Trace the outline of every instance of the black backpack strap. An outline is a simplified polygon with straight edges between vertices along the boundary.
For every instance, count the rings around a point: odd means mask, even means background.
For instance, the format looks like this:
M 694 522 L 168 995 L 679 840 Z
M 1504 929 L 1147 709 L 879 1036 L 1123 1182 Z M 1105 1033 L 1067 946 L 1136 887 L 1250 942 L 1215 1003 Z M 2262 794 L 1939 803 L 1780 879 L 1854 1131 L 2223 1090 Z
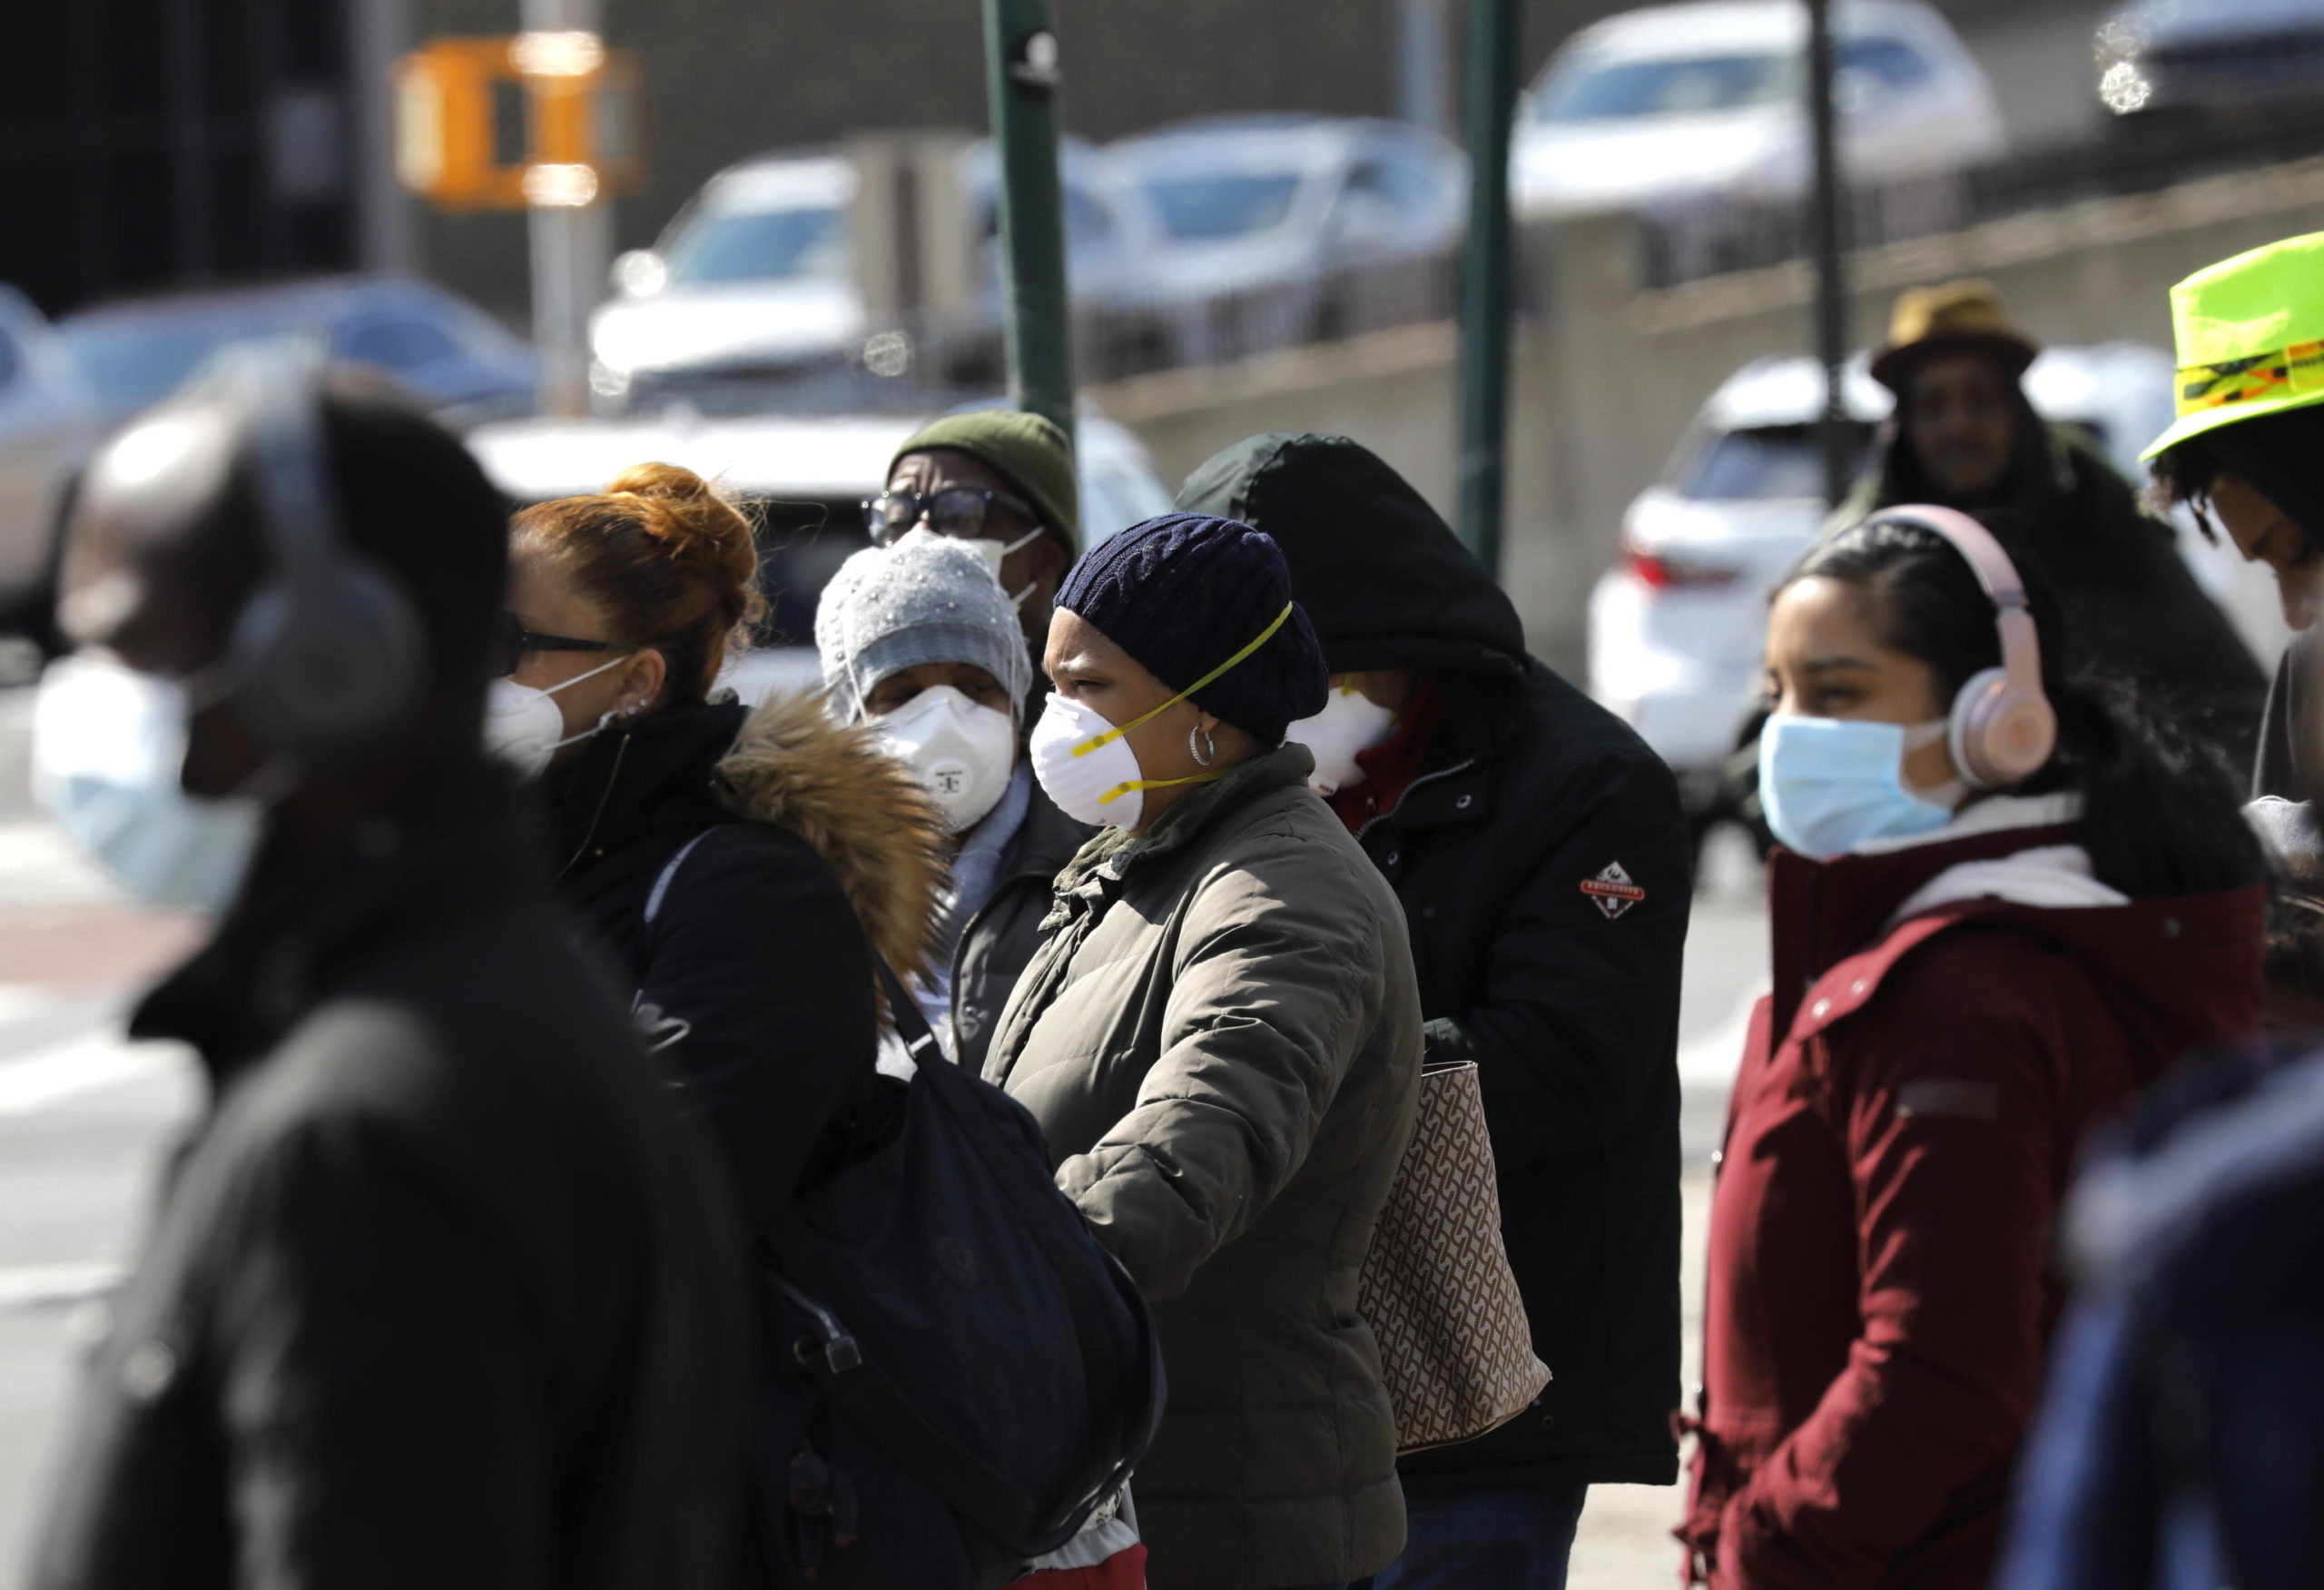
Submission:
M 822 1350 L 798 1356 L 841 1407 L 901 1463 L 962 1515 L 1010 1546 L 1039 1541 L 1061 1520 L 1038 1516 L 1034 1497 L 968 1452 L 921 1416 L 888 1375 L 863 1355 L 839 1318 L 781 1275 L 769 1271 L 773 1287 L 815 1322 Z M 1023 1179 L 1023 1166 L 999 1140 L 1000 1127 L 982 1110 L 972 1108 L 949 1111 L 990 1175 L 990 1184 L 1008 1200 L 1057 1274 L 1075 1325 L 1086 1380 L 1095 1393 L 1119 1385 L 1123 1376 L 1111 1350 L 1108 1301 L 1086 1259 L 1055 1228 L 1055 1212 Z M 875 951 L 873 956 L 898 1032 L 918 1067 L 950 1066 L 901 978 Z M 1136 1457 L 1149 1444 L 1162 1410 L 1161 1367 L 1149 1341 L 1144 1362 L 1147 1373 L 1146 1427 L 1127 1443 L 1125 1457 L 1088 1497 L 1077 1498 L 1075 1506 L 1084 1508 L 1126 1484 Z
M 874 946 L 870 951 L 885 995 L 890 1017 L 898 1036 L 917 1065 L 950 1062 L 904 982 Z

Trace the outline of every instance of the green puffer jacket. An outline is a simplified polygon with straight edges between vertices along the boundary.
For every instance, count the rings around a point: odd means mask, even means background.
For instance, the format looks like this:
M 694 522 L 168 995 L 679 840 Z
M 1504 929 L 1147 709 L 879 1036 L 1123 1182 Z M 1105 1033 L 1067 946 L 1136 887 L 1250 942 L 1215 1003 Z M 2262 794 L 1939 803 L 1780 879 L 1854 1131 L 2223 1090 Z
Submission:
M 1139 839 L 1110 829 L 1090 842 L 1060 875 L 1044 940 L 1005 1010 L 983 1073 L 1030 1109 L 1046 1131 L 1062 1186 L 1155 1304 L 1170 1386 L 1167 1414 L 1133 1486 L 1153 1590 L 1274 1590 L 1366 1576 L 1398 1555 L 1404 1535 L 1392 1415 L 1371 1330 L 1356 1313 L 1357 1279 L 1413 1119 L 1423 1045 L 1418 998 L 1402 910 L 1374 866 L 1305 782 L 1313 764 L 1305 747 L 1287 745 L 1183 799 Z

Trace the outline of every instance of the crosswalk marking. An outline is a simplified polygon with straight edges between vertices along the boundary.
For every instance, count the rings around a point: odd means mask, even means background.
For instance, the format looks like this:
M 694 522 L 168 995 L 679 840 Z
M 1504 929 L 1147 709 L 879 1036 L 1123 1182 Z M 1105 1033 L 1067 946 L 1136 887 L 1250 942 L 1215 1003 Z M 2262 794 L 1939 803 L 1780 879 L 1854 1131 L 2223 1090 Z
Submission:
M 127 1044 L 109 1030 L 72 1039 L 0 1066 L 0 1117 L 21 1116 L 80 1095 L 134 1081 L 175 1072 L 185 1064 L 184 1051 L 175 1045 L 158 1043 Z

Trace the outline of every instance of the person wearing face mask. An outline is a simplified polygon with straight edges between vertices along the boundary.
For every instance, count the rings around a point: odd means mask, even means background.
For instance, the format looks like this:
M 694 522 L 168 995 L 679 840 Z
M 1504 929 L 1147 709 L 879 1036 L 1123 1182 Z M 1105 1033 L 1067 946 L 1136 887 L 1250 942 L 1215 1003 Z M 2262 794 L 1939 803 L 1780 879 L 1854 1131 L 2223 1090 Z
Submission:
M 979 550 L 1017 611 L 1029 657 L 1035 667 L 1048 632 L 1054 593 L 1080 548 L 1078 479 L 1071 441 L 1057 424 L 1035 413 L 990 408 L 941 417 L 908 439 L 891 460 L 885 492 L 863 503 L 867 531 L 875 545 L 888 546 L 916 528 L 966 541 Z
M 25 1582 L 37 1590 L 202 1584 L 724 1589 L 748 1359 L 734 1211 L 651 1075 L 600 964 L 570 945 L 512 778 L 479 754 L 478 733 L 506 565 L 506 505 L 458 440 L 373 385 L 277 367 L 256 354 L 138 420 L 92 459 L 67 530 L 60 620 L 77 649 L 42 686 L 32 751 L 34 789 L 50 812 L 139 898 L 212 918 L 204 946 L 139 1003 L 130 1032 L 195 1049 L 208 1096 L 166 1166 L 153 1226 L 109 1309 Z
M 1369 1328 L 1354 1311 L 1357 1279 L 1414 1117 L 1422 1047 L 1417 990 L 1401 908 L 1347 831 L 1306 785 L 1314 759 L 1284 731 L 1324 706 L 1325 663 L 1275 543 L 1251 527 L 1203 514 L 1171 514 L 1129 528 L 1080 559 L 1059 591 L 1044 663 L 1054 689 L 1029 741 L 1036 776 L 1066 815 L 1105 826 L 1059 874 L 1040 944 L 1003 1012 L 983 1072 L 1032 1111 L 1059 1164 L 1058 1182 L 1152 1301 L 1170 1377 L 1169 1408 L 1135 1482 L 1154 1590 L 1279 1590 L 1348 1584 L 1387 1564 L 1403 1541 L 1394 1422 Z
M 550 856 L 559 894 L 633 989 L 631 1013 L 664 1078 L 722 1146 L 754 1232 L 774 1229 L 824 1129 L 869 1074 L 877 1042 L 874 949 L 906 976 L 921 973 L 940 864 L 941 824 L 921 791 L 870 736 L 831 722 L 810 697 L 777 697 L 752 715 L 715 682 L 762 608 L 751 526 L 702 479 L 675 465 L 645 464 L 623 472 L 602 495 L 539 503 L 516 517 L 501 664 L 487 717 L 487 741 L 537 780 L 550 814 Z
M 1031 674 L 1013 607 L 976 548 L 917 530 L 893 545 L 852 555 L 823 589 L 814 631 L 830 709 L 842 722 L 868 724 L 920 780 L 946 817 L 952 850 L 926 979 L 912 985 L 931 1026 L 960 1065 L 980 1071 L 1002 1004 L 1034 951 L 1054 877 L 1094 830 L 1064 815 L 1040 788 L 1023 750 L 1023 720 Z
M 1315 786 L 1398 894 L 1416 950 L 1429 1060 L 1476 1062 L 1499 1178 L 1503 1240 L 1541 1359 L 1556 1376 L 1532 1412 L 1477 1440 L 1409 1455 L 1399 1464 L 1411 1524 L 1406 1554 L 1374 1581 L 1378 1590 L 1463 1590 L 1524 1559 L 1533 1590 L 1558 1585 L 1590 1484 L 1674 1484 L 1680 1348 L 1678 1008 L 1693 849 L 1673 775 L 1630 727 L 1528 653 L 1513 605 L 1419 493 L 1377 456 L 1346 437 L 1269 433 L 1232 445 L 1196 469 L 1178 496 L 1180 507 L 1230 514 L 1266 531 L 1283 549 L 1334 678 L 1326 708 L 1287 731 L 1315 755 Z
M 1684 1536 L 1695 1580 L 1728 1590 L 1838 1585 L 1969 1589 L 1990 1581 L 2012 1469 L 2042 1384 L 2045 1343 L 2062 1299 L 2049 1255 L 2058 1210 L 2085 1132 L 2189 1050 L 2255 1033 L 2260 1026 L 2264 867 L 2229 773 L 2122 687 L 2068 683 L 2048 646 L 2059 620 L 2048 591 L 1974 521 L 1938 508 L 1905 507 L 1825 539 L 1797 566 L 1772 600 L 1766 647 L 1773 713 L 1761 741 L 1762 788 L 1778 841 L 1768 875 L 1774 992 L 1756 1011 L 1736 1082 L 1711 1208 L 1699 1437 Z

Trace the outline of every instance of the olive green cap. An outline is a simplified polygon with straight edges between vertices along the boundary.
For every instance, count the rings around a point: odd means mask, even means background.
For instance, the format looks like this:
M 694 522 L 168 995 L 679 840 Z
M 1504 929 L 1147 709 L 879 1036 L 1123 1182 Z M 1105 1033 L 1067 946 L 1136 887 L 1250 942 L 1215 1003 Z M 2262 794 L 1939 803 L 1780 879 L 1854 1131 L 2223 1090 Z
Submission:
M 2227 425 L 2324 402 L 2324 232 L 2284 240 L 2214 264 L 2178 283 L 2171 293 L 2176 354 L 2174 392 L 2178 419 L 2142 456 L 2147 459 L 2195 436 Z
M 1031 503 L 1041 524 L 1062 539 L 1069 554 L 1080 554 L 1078 479 L 1072 443 L 1061 428 L 1042 415 L 996 407 L 948 415 L 929 424 L 900 447 L 889 467 L 891 477 L 896 461 L 911 453 L 944 449 L 967 453 L 995 469 Z

